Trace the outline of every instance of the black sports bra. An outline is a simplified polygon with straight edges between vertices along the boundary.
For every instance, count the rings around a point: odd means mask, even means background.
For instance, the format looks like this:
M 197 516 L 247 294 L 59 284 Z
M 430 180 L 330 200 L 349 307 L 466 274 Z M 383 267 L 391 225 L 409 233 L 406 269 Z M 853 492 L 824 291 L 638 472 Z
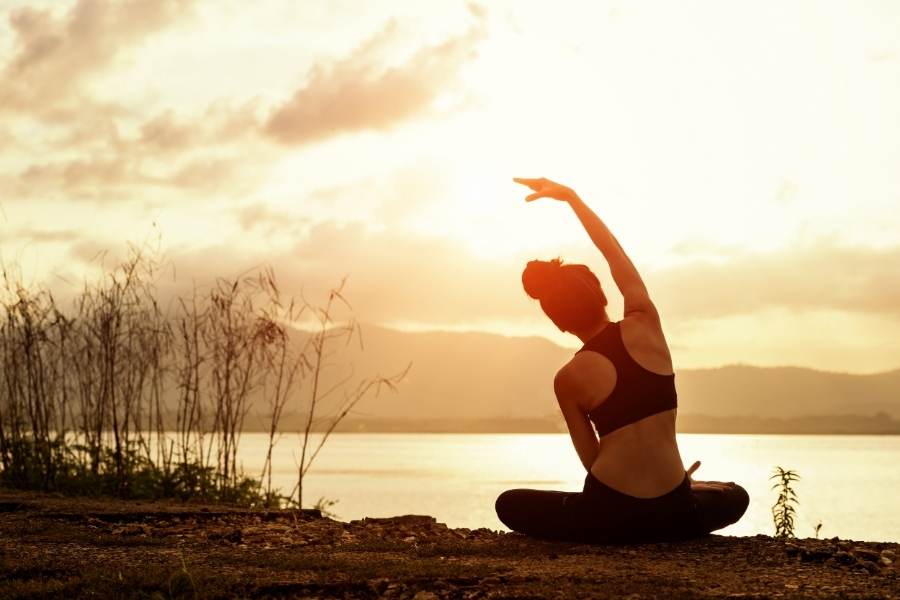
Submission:
M 603 330 L 586 342 L 578 352 L 589 350 L 602 354 L 612 362 L 616 370 L 617 378 L 614 388 L 605 401 L 588 413 L 597 431 L 598 436 L 602 436 L 630 424 L 652 415 L 677 408 L 677 397 L 674 380 L 674 374 L 664 375 L 652 372 L 638 364 L 630 355 L 624 345 L 621 335 L 620 322 L 610 322 Z

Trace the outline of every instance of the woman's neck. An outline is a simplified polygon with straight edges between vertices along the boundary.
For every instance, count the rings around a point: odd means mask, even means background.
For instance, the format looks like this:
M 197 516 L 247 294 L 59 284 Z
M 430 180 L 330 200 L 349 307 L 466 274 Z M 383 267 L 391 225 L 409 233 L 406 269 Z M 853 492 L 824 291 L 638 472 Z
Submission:
M 607 327 L 612 322 L 607 318 L 599 323 L 595 326 L 587 330 L 580 332 L 572 332 L 584 343 L 585 343 L 597 335 Z

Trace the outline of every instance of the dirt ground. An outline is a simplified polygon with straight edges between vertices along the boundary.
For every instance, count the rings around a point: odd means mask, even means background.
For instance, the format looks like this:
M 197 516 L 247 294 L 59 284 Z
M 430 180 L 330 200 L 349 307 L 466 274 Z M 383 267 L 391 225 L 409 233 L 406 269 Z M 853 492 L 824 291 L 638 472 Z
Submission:
M 900 598 L 900 544 L 805 539 L 785 542 L 766 536 L 742 537 L 713 536 L 689 542 L 634 546 L 601 546 L 540 541 L 492 530 L 451 529 L 424 515 L 342 522 L 291 511 L 255 511 L 209 506 L 65 498 L 0 490 L 0 599 L 45 597 L 76 598 L 406 598 L 418 600 L 500 598 Z

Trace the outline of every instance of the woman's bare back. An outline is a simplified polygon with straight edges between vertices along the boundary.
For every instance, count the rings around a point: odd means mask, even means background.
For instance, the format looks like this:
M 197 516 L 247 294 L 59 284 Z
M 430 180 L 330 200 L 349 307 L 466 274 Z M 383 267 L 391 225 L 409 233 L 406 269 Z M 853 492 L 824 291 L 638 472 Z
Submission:
M 676 410 L 672 409 L 649 416 L 620 428 L 599 438 L 600 450 L 590 470 L 596 478 L 614 489 L 633 496 L 645 498 L 660 496 L 675 488 L 683 480 L 685 472 L 675 438 L 675 424 Z M 671 375 L 673 371 L 671 357 L 658 320 L 636 317 L 625 317 L 619 325 L 625 349 L 638 365 L 651 372 L 660 375 Z M 593 380 L 591 388 L 598 392 L 583 407 L 588 414 L 602 404 L 612 392 L 616 383 L 615 367 L 608 358 L 596 352 L 577 353 L 571 365 Z

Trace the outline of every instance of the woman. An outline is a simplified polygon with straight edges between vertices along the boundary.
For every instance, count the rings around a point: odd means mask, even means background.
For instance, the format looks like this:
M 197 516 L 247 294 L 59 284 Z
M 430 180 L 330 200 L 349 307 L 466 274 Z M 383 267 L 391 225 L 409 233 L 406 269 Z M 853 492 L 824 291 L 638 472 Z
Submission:
M 576 451 L 587 472 L 582 492 L 570 492 L 517 489 L 505 491 L 496 501 L 497 515 L 510 529 L 538 537 L 587 542 L 645 542 L 683 539 L 703 535 L 736 522 L 745 512 L 749 499 L 745 490 L 732 482 L 694 482 L 690 476 L 699 465 L 698 461 L 686 472 L 676 443 L 676 395 L 672 362 L 658 313 L 636 268 L 606 226 L 572 189 L 548 179 L 513 179 L 534 191 L 525 201 L 549 197 L 568 204 L 608 263 L 613 278 L 624 298 L 624 319 L 612 323 L 606 312 L 607 301 L 596 276 L 584 265 L 562 264 L 560 260 L 528 262 L 521 279 L 527 295 L 540 301 L 541 308 L 561 330 L 577 336 L 584 345 L 555 375 L 554 390 Z

